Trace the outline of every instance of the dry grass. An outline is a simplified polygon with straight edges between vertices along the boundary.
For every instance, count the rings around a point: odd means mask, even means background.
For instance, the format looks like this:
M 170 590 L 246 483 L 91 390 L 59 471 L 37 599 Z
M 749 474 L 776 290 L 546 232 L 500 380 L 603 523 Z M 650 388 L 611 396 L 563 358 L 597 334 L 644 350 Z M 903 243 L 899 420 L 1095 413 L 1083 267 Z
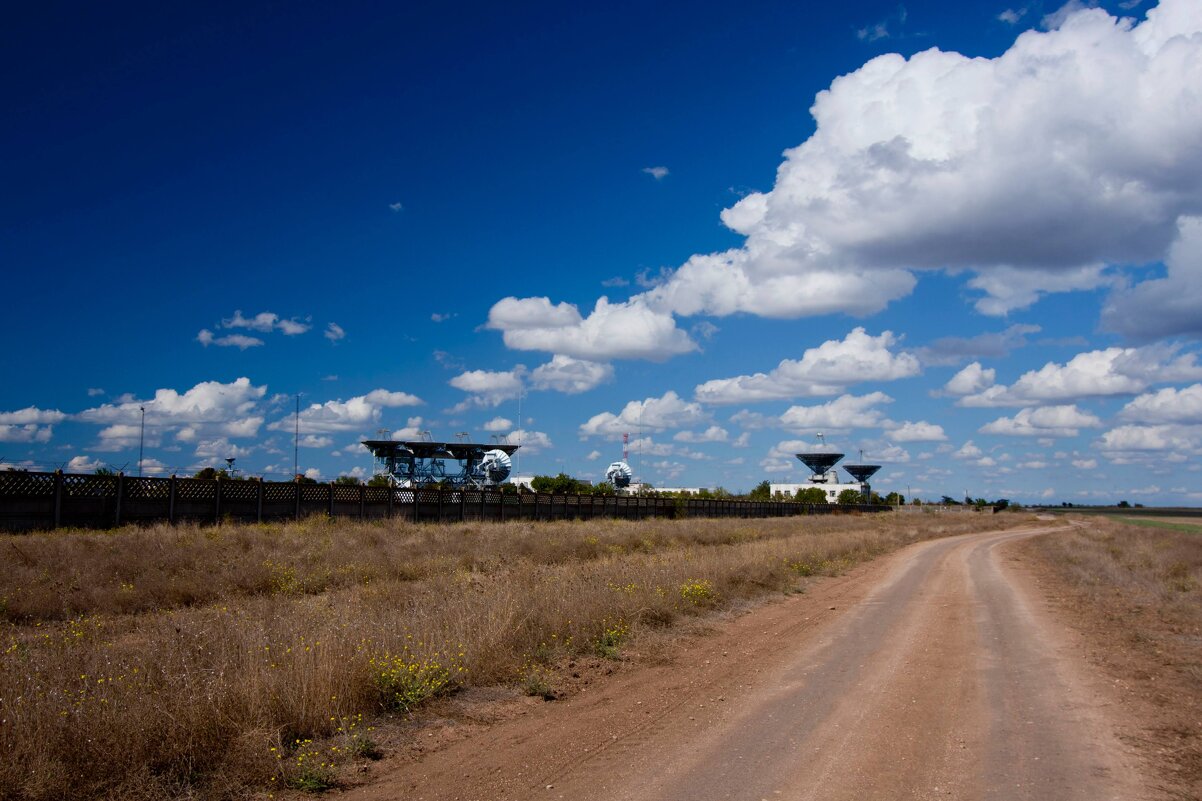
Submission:
M 1202 538 L 1164 527 L 1144 527 L 1114 520 L 1090 518 L 1082 526 L 1040 539 L 1043 551 L 1062 566 L 1067 576 L 1095 602 L 1102 603 L 1117 593 L 1123 596 L 1125 605 L 1133 603 L 1157 609 L 1162 618 L 1198 625 L 1202 620 Z
M 1172 778 L 1172 797 L 1202 798 L 1202 535 L 1159 525 L 1154 527 L 1092 516 L 1079 521 L 1079 527 L 1030 541 L 1030 547 L 1043 556 L 1070 592 L 1063 602 L 1070 620 L 1099 643 L 1093 654 L 1114 677 L 1131 690 L 1130 702 L 1144 705 L 1141 715 L 1154 722 L 1139 743 L 1152 751 L 1164 775 Z
M 336 782 L 340 768 L 373 749 L 362 715 L 406 714 L 426 698 L 462 686 L 528 682 L 531 667 L 580 652 L 612 655 L 644 626 L 659 626 L 736 600 L 797 587 L 803 575 L 828 574 L 915 540 L 1014 523 L 1017 516 L 879 516 L 868 517 L 426 526 L 309 521 L 281 526 L 128 530 L 0 538 L 6 567 L 0 581 L 6 616 L 0 632 L 0 797 L 8 799 L 91 798 L 234 798 L 279 785 L 316 790 Z

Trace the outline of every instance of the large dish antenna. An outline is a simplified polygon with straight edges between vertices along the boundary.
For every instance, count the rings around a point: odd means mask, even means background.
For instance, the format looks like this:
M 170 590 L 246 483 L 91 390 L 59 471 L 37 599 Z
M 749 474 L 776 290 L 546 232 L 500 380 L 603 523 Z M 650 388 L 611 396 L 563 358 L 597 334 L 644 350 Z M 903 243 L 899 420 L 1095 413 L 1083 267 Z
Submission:
M 606 471 L 606 479 L 616 488 L 625 488 L 629 486 L 631 482 L 633 473 L 628 463 L 624 461 L 620 461 L 610 464 Z

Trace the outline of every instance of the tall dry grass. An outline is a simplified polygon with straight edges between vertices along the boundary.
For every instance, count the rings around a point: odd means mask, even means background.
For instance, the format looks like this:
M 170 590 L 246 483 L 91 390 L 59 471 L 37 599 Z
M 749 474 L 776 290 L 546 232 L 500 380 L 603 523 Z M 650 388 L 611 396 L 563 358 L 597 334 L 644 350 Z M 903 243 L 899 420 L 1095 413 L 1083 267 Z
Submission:
M 352 525 L 315 520 L 283 526 L 145 530 L 0 538 L 0 547 L 22 553 L 19 563 L 7 556 L 0 586 L 8 617 L 0 626 L 0 797 L 7 799 L 94 798 L 235 798 L 271 786 L 321 787 L 335 780 L 339 766 L 364 745 L 362 714 L 406 711 L 427 695 L 464 684 L 517 683 L 529 666 L 569 654 L 611 652 L 642 626 L 659 626 L 728 602 L 795 587 L 801 576 L 829 573 L 913 541 L 1015 523 L 1015 516 L 883 516 L 772 520 L 612 521 L 474 526 Z
M 1202 533 L 1136 525 L 1092 515 L 1077 521 L 1078 527 L 1028 541 L 1065 582 L 1069 621 L 1103 644 L 1092 653 L 1119 682 L 1132 701 L 1152 707 L 1136 717 L 1147 725 L 1136 739 L 1162 777 L 1165 797 L 1202 799 Z
M 797 527 L 775 521 L 739 520 L 644 521 L 596 520 L 583 533 L 579 526 L 523 522 L 472 524 L 422 525 L 385 521 L 357 523 L 313 516 L 303 521 L 273 524 L 212 526 L 162 524 L 113 532 L 75 531 L 0 537 L 0 554 L 6 569 L 0 574 L 0 617 L 14 622 L 71 618 L 80 614 L 141 612 L 207 604 L 237 596 L 316 593 L 387 580 L 417 580 L 462 570 L 487 574 L 522 559 L 541 565 L 585 561 L 631 552 L 649 553 L 689 546 L 704 547 L 789 536 Z M 805 519 L 806 531 L 842 530 L 846 524 L 824 516 Z
M 1037 540 L 1038 548 L 1079 588 L 1095 602 L 1108 602 L 1118 594 L 1128 606 L 1132 603 L 1158 609 L 1162 615 L 1202 624 L 1202 536 L 1165 528 L 1147 527 L 1091 516 L 1077 526 Z

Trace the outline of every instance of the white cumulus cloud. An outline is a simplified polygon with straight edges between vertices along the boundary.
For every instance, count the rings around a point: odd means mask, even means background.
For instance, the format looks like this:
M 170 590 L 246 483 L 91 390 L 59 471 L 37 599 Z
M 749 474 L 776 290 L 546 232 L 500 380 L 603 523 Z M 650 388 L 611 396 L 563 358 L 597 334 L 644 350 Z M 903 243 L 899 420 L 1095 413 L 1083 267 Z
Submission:
M 1049 362 L 1039 369 L 1024 373 L 1012 386 L 992 385 L 958 399 L 957 405 L 968 407 L 992 407 L 1054 404 L 1086 398 L 1140 393 L 1154 384 L 1202 379 L 1202 367 L 1193 353 L 1179 353 L 1180 347 L 1176 345 L 1154 345 L 1140 348 L 1112 348 L 1080 353 L 1064 364 Z
M 302 433 L 317 434 L 361 430 L 377 427 L 383 409 L 420 405 L 421 399 L 408 393 L 377 389 L 364 395 L 353 397 L 345 401 L 335 400 L 312 404 L 301 409 L 299 415 L 299 428 Z M 269 425 L 270 430 L 292 431 L 296 422 L 293 416 L 289 415 Z
M 659 361 L 696 350 L 697 346 L 687 334 L 678 328 L 671 314 L 653 308 L 638 297 L 627 302 L 612 303 L 602 296 L 588 317 L 582 317 L 574 305 L 563 303 L 553 305 L 546 297 L 521 299 L 510 297 L 497 302 L 490 311 L 487 327 L 502 332 L 504 344 L 511 349 L 544 351 L 590 361 L 605 361 L 618 358 Z
M 722 442 L 726 442 L 729 436 L 728 431 L 720 426 L 714 425 L 701 432 L 689 431 L 681 431 L 675 434 L 673 438 L 676 441 L 688 443 Z
M 1174 388 L 1166 388 L 1154 393 L 1140 395 L 1127 404 L 1119 413 L 1119 417 L 1125 420 L 1147 423 L 1169 423 L 1202 424 L 1202 383 L 1180 389 Z
M 0 442 L 15 443 L 46 443 L 53 437 L 53 427 L 34 424 L 17 425 L 13 424 L 0 424 Z
M 45 410 L 31 406 L 11 412 L 0 412 L 0 424 L 20 425 L 37 424 L 58 424 L 67 418 L 66 414 L 58 410 Z
M 473 370 L 464 372 L 448 381 L 450 385 L 470 394 L 472 398 L 456 407 L 456 411 L 463 411 L 469 404 L 484 407 L 495 407 L 508 400 L 516 399 L 523 391 L 526 368 L 521 364 L 511 370 L 505 371 Z
M 550 350 L 583 358 L 637 357 L 662 358 L 692 349 L 687 337 L 672 326 L 672 316 L 722 316 L 743 312 L 774 318 L 838 313 L 865 316 L 910 293 L 920 270 L 970 270 L 970 286 L 984 293 L 977 309 L 997 315 L 1034 303 L 1042 293 L 1096 288 L 1115 281 L 1107 265 L 1146 264 L 1163 259 L 1178 236 L 1179 221 L 1202 209 L 1202 153 L 1197 136 L 1202 124 L 1202 5 L 1195 0 L 1164 0 L 1141 22 L 1113 17 L 1100 8 L 1069 7 L 1055 18 L 1053 31 L 1024 31 L 1007 51 L 994 58 L 976 58 L 932 48 L 907 58 L 895 53 L 876 57 L 818 94 L 811 109 L 817 128 L 807 140 L 786 152 L 771 191 L 750 193 L 720 215 L 728 227 L 746 238 L 741 248 L 693 256 L 656 286 L 619 306 L 644 312 L 656 322 L 654 335 L 641 324 L 637 339 L 655 346 L 639 348 L 588 335 L 578 318 L 550 328 L 513 329 L 490 317 L 511 348 Z M 1196 324 L 1192 293 L 1176 293 L 1172 329 Z M 1145 307 L 1169 289 L 1152 284 L 1136 306 Z M 601 303 L 589 318 L 594 330 L 614 312 Z
M 1202 217 L 1182 218 L 1180 225 L 1180 237 L 1170 250 L 1165 262 L 1167 273 L 1165 277 L 1146 280 L 1132 287 L 1122 287 L 1111 294 L 1102 311 L 1102 328 L 1143 340 L 1175 335 L 1202 335 Z
M 535 389 L 560 391 L 566 394 L 578 394 L 592 389 L 611 380 L 614 373 L 612 365 L 603 363 L 574 358 L 566 355 L 557 354 L 548 362 L 534 369 L 531 375 L 531 384 Z
M 674 391 L 669 391 L 659 398 L 648 398 L 643 401 L 631 401 L 616 415 L 609 412 L 599 413 L 580 426 L 579 431 L 582 437 L 601 435 L 619 434 L 641 430 L 658 431 L 691 427 L 706 421 L 708 416 L 699 403 L 683 401 Z
M 906 421 L 894 428 L 890 429 L 888 433 L 889 439 L 898 442 L 926 442 L 945 441 L 947 436 L 942 426 L 924 421 L 911 422 Z
M 963 368 L 945 384 L 944 391 L 949 394 L 956 395 L 973 395 L 993 386 L 996 380 L 996 370 L 983 368 L 979 362 L 973 362 Z
M 858 326 L 842 340 L 829 340 L 816 347 L 807 349 L 800 360 L 784 360 L 771 372 L 707 381 L 696 388 L 696 397 L 705 403 L 724 404 L 837 394 L 854 384 L 866 381 L 889 381 L 917 375 L 920 370 L 918 359 L 909 353 L 895 353 L 890 349 L 897 344 L 897 339 L 890 330 L 874 337 Z
M 1003 417 L 986 424 L 979 429 L 983 433 L 1018 436 L 1053 437 L 1073 437 L 1079 435 L 1079 428 L 1095 428 L 1103 425 L 1098 417 L 1080 410 L 1074 405 L 1059 405 L 1034 408 L 1024 408 L 1013 417 Z
M 784 429 L 800 432 L 829 429 L 844 430 L 856 428 L 869 428 L 880 427 L 883 423 L 882 412 L 876 406 L 892 402 L 893 398 L 881 392 L 875 392 L 863 396 L 843 395 L 836 399 L 817 406 L 792 406 L 781 415 L 780 424 Z

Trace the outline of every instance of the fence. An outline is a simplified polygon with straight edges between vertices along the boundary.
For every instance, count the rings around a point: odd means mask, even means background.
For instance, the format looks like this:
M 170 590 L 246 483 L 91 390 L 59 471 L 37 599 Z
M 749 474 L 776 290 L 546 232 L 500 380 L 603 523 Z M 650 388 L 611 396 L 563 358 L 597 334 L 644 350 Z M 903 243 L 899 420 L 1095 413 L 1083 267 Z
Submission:
M 848 507 L 787 502 L 503 492 L 496 489 L 420 489 L 292 482 L 131 477 L 122 475 L 89 475 L 0 471 L 0 530 L 30 530 L 69 527 L 102 528 L 159 521 L 217 523 L 224 521 L 253 522 L 300 518 L 315 514 L 361 519 L 397 518 L 423 522 L 586 519 L 595 518 L 779 517 L 849 511 L 887 511 L 891 507 L 867 505 Z

